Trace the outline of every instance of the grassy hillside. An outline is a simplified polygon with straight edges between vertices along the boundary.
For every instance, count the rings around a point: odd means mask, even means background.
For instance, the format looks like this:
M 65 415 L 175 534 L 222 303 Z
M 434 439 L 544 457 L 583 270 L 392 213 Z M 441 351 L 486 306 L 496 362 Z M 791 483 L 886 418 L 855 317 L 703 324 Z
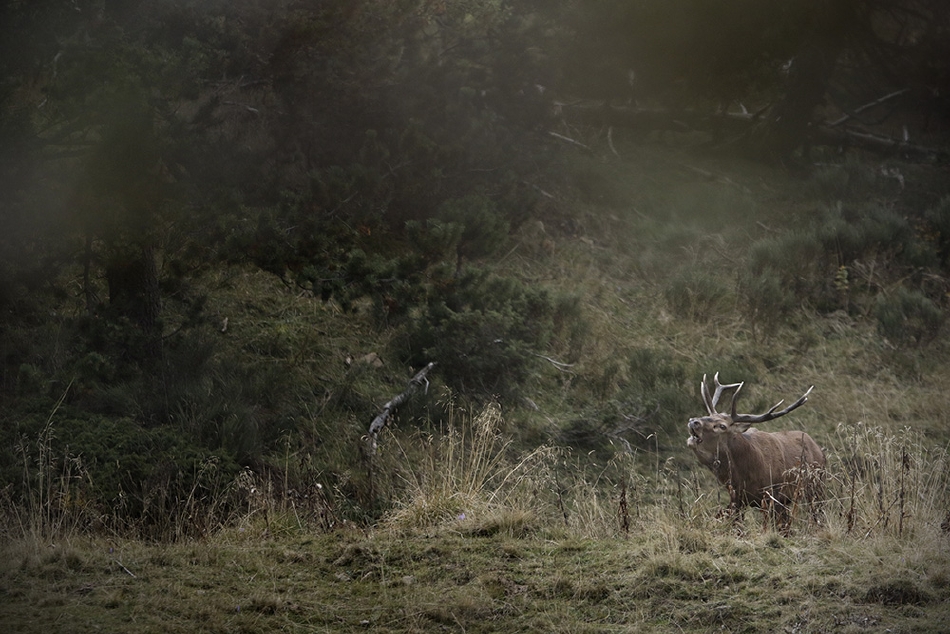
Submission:
M 206 296 L 204 324 L 175 355 L 208 353 L 199 376 L 179 378 L 182 398 L 173 419 L 182 433 L 213 435 L 227 452 L 193 457 L 194 474 L 185 489 L 165 490 L 157 479 L 134 517 L 90 499 L 106 471 L 75 449 L 80 444 L 77 400 L 112 398 L 120 411 L 122 388 L 103 395 L 90 379 L 43 388 L 66 398 L 54 409 L 37 405 L 32 424 L 18 423 L 17 463 L 4 465 L 30 492 L 26 504 L 16 504 L 5 488 L 0 620 L 18 631 L 275 631 L 610 631 L 679 629 L 685 631 L 941 631 L 950 618 L 950 563 L 946 525 L 950 519 L 950 377 L 940 254 L 946 190 L 940 167 L 895 164 L 905 179 L 899 184 L 868 160 L 831 161 L 807 176 L 682 149 L 686 138 L 635 145 L 589 133 L 581 140 L 596 151 L 553 146 L 554 164 L 525 185 L 537 199 L 501 251 L 478 265 L 485 271 L 556 299 L 557 311 L 543 314 L 546 348 L 520 348 L 520 373 L 498 383 L 501 404 L 458 396 L 468 357 L 438 358 L 428 386 L 403 406 L 371 455 L 361 437 L 384 403 L 405 389 L 421 356 L 403 325 L 382 321 L 367 297 L 344 309 L 256 269 L 211 268 L 196 283 Z M 816 385 L 807 405 L 765 428 L 807 430 L 828 453 L 828 492 L 819 526 L 800 508 L 791 538 L 780 537 L 750 512 L 741 533 L 718 516 L 728 497 L 687 451 L 685 421 L 703 410 L 697 382 L 718 371 L 725 381 L 746 381 L 741 410 L 759 413 Z M 141 438 L 116 419 L 98 425 L 117 444 Z M 266 435 L 278 449 L 255 455 Z
M 945 632 L 949 594 L 945 538 L 861 540 L 859 544 L 821 534 L 789 541 L 762 533 L 743 539 L 663 522 L 625 538 L 589 539 L 550 530 L 480 536 L 461 529 L 414 535 L 390 533 L 278 534 L 266 538 L 230 530 L 207 542 L 159 546 L 135 542 L 83 539 L 53 547 L 4 549 L 2 621 L 17 632 L 65 631 L 220 632 L 318 631 L 451 632 L 795 631 L 902 632 Z

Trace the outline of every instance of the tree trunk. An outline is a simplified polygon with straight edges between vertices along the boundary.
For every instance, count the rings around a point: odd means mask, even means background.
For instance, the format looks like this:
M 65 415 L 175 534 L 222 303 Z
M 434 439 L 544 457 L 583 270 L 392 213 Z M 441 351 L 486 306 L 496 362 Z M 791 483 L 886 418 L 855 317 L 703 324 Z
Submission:
M 143 282 L 142 295 L 142 319 L 140 324 L 145 338 L 145 354 L 148 361 L 160 362 L 162 354 L 161 301 L 158 271 L 154 249 L 150 243 L 142 245 Z
M 82 281 L 86 312 L 89 316 L 95 313 L 97 302 L 96 294 L 92 287 L 92 276 L 93 248 L 93 237 L 92 233 L 87 233 L 85 239 L 85 247 L 83 259 L 83 272 Z
M 845 44 L 845 38 L 854 18 L 854 0 L 817 0 L 810 3 L 810 25 L 793 60 L 786 79 L 784 92 L 763 122 L 754 128 L 749 139 L 749 146 L 753 154 L 771 160 L 784 161 L 802 146 L 807 153 L 807 140 L 815 109 L 824 99 L 839 56 Z
M 161 299 L 157 267 L 153 245 L 145 243 L 133 248 L 117 250 L 112 256 L 106 268 L 110 308 L 116 316 L 125 318 L 138 327 L 143 338 L 141 353 L 146 362 L 158 362 L 161 357 Z

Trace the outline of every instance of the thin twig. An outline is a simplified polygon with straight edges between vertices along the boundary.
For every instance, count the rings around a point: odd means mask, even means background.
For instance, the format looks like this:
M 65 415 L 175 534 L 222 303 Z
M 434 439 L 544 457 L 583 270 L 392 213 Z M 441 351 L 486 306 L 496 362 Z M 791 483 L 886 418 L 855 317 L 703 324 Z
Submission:
M 834 121 L 825 123 L 826 126 L 830 127 L 834 127 L 839 125 L 850 119 L 855 115 L 868 109 L 908 92 L 909 88 L 905 88 L 885 95 L 873 101 L 863 105 L 845 114 Z
M 249 105 L 243 103 L 231 101 L 222 101 L 222 105 L 236 106 L 245 109 L 245 110 L 254 114 L 260 114 L 260 110 Z
M 113 557 L 113 561 L 124 571 L 129 575 L 134 578 L 137 578 L 135 574 L 133 573 L 119 561 Z
M 613 126 L 608 127 L 607 138 L 608 145 L 613 154 L 619 158 L 621 158 L 614 146 L 612 138 L 612 134 Z
M 557 133 L 549 130 L 548 134 L 556 138 L 564 141 L 578 146 L 586 150 L 591 151 L 590 147 L 571 138 Z
M 574 367 L 575 364 L 570 364 L 558 361 L 547 356 L 536 353 L 531 353 L 536 356 L 545 360 L 551 363 L 554 367 L 563 372 L 572 372 L 568 369 Z
M 522 181 L 524 184 L 529 186 L 539 192 L 541 195 L 550 199 L 555 199 L 555 196 L 549 193 L 538 186 L 534 184 L 527 181 Z

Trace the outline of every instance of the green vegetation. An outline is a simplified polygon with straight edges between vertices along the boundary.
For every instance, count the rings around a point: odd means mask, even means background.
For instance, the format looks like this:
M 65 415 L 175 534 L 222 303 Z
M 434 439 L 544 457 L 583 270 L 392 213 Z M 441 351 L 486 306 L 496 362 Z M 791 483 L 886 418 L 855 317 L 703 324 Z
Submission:
M 15 631 L 651 631 L 942 631 L 950 618 L 950 346 L 950 183 L 946 180 L 949 9 L 936 0 L 809 3 L 579 2 L 280 0 L 115 2 L 40 0 L 0 8 L 0 505 L 0 629 Z M 791 536 L 782 537 L 750 510 L 737 527 L 720 514 L 729 495 L 687 450 L 685 422 L 703 411 L 697 383 L 717 371 L 725 382 L 744 381 L 742 408 L 756 414 L 815 385 L 806 406 L 762 429 L 806 429 L 829 457 L 820 509 L 796 502 Z M 371 420 L 429 362 L 435 365 L 371 446 L 365 437 Z
M 48 629 L 121 631 L 132 625 L 143 631 L 269 631 L 350 630 L 365 627 L 394 632 L 439 629 L 474 631 L 583 631 L 666 630 L 672 625 L 684 631 L 790 629 L 821 631 L 833 629 L 940 631 L 946 623 L 950 562 L 937 510 L 950 494 L 950 454 L 908 430 L 894 436 L 862 424 L 841 426 L 827 447 L 834 471 L 819 525 L 811 525 L 808 512 L 798 513 L 796 535 L 790 538 L 756 528 L 738 536 L 716 512 L 719 505 L 704 478 L 682 473 L 676 463 L 652 464 L 653 456 L 622 453 L 598 468 L 595 480 L 582 478 L 584 459 L 548 447 L 518 453 L 498 429 L 503 423 L 496 405 L 475 414 L 452 413 L 446 428 L 387 437 L 408 465 L 407 486 L 394 507 L 371 532 L 342 521 L 318 483 L 313 499 L 261 490 L 250 474 L 236 480 L 230 493 L 240 497 L 241 512 L 204 539 L 157 544 L 48 526 L 44 535 L 5 542 L 0 560 L 1 620 L 23 633 Z M 197 522 L 214 513 L 207 505 L 195 509 Z M 35 508 L 44 514 L 54 501 L 46 498 Z

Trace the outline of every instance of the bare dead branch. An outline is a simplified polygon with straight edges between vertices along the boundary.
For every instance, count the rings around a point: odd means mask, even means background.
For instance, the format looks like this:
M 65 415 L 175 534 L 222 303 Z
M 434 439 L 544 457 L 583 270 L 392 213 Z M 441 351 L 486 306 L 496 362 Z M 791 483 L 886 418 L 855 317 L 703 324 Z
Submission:
M 387 424 L 389 419 L 396 409 L 410 398 L 420 386 L 428 386 L 427 373 L 435 366 L 435 362 L 430 362 L 410 379 L 406 390 L 394 397 L 384 405 L 379 414 L 374 418 L 369 427 L 366 438 L 370 454 L 375 453 L 378 435 Z
M 855 115 L 873 107 L 881 104 L 891 99 L 895 98 L 908 92 L 909 88 L 905 88 L 890 93 L 854 109 L 835 120 L 822 124 L 828 127 L 835 127 L 845 122 L 850 119 Z
M 249 105 L 243 103 L 231 101 L 221 101 L 222 105 L 226 105 L 239 107 L 244 109 L 256 115 L 260 115 L 260 110 Z
M 554 367 L 563 372 L 572 373 L 570 368 L 574 367 L 574 364 L 570 364 L 558 361 L 547 356 L 535 353 L 532 354 L 551 363 Z
M 607 137 L 608 145 L 613 154 L 619 158 L 621 158 L 614 146 L 612 138 L 613 126 L 608 127 Z
M 548 134 L 558 139 L 578 146 L 588 151 L 591 151 L 590 147 L 571 138 L 557 133 L 549 130 Z

